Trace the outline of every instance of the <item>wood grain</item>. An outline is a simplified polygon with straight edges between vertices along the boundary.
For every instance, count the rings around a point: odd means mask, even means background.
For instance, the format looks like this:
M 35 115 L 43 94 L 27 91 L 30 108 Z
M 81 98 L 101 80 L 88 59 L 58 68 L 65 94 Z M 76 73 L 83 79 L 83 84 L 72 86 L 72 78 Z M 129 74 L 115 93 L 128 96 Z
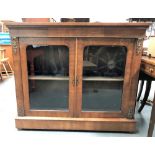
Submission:
M 136 38 L 140 37 L 143 38 L 145 33 L 146 28 L 151 24 L 147 23 L 136 23 L 138 24 L 132 23 L 17 23 L 13 22 L 15 23 L 7 23 L 7 25 L 10 29 L 11 36 L 12 35 L 18 37 L 110 37 L 115 38 L 113 37 L 119 38 L 117 37 L 130 38 Z
M 85 130 L 108 131 L 121 131 L 134 132 L 136 129 L 136 123 L 134 119 L 134 114 L 137 88 L 138 84 L 138 76 L 140 67 L 141 53 L 136 53 L 137 44 L 137 40 L 145 37 L 145 32 L 150 24 L 148 23 L 70 23 L 7 23 L 11 36 L 18 38 L 17 51 L 14 55 L 14 65 L 16 85 L 18 117 L 16 120 L 16 127 L 20 129 L 42 129 L 65 130 Z M 90 45 L 95 46 L 101 46 L 105 45 L 114 46 L 123 46 L 127 47 L 127 57 L 124 77 L 120 80 L 124 80 L 122 98 L 122 102 L 120 111 L 111 111 L 113 112 L 105 111 L 82 111 L 82 101 L 83 59 L 83 51 L 85 47 Z M 27 62 L 26 49 L 27 45 L 38 45 L 42 46 L 47 45 L 66 45 L 69 49 L 69 108 L 67 111 L 63 110 L 34 110 L 30 109 L 29 89 L 28 82 Z
M 30 117 L 18 117 L 16 120 L 16 127 L 20 129 L 30 129 L 55 130 L 77 130 L 96 131 L 110 131 L 129 132 L 135 132 L 136 130 L 136 124 L 135 120 L 131 120 L 122 118 L 111 118 L 107 119 L 103 118 L 57 118 L 59 117 L 53 118 L 48 118 Z
M 21 62 L 20 51 L 19 44 L 19 40 L 17 37 L 16 41 L 17 45 L 16 53 L 13 54 L 13 59 L 15 79 L 16 93 L 17 104 L 17 108 L 18 116 L 24 116 L 25 114 L 24 100 L 23 91 L 22 77 L 21 73 L 22 75 L 21 66 Z

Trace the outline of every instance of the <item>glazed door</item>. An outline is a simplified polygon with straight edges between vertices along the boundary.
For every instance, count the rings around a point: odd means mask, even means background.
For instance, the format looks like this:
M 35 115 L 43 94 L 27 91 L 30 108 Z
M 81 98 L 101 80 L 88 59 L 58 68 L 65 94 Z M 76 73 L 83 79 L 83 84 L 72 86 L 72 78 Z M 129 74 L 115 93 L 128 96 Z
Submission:
M 112 39 L 93 38 L 85 39 L 80 38 L 77 40 L 78 44 L 78 70 L 77 74 L 78 79 L 77 94 L 77 116 L 82 117 L 125 117 L 125 113 L 126 113 L 125 109 L 129 108 L 130 105 L 126 102 L 125 97 L 129 95 L 127 90 L 125 91 L 127 83 L 130 90 L 129 77 L 130 72 L 131 60 L 132 53 L 134 47 L 130 40 Z
M 75 76 L 74 69 L 75 63 L 74 65 L 75 53 L 75 43 L 74 39 L 70 39 L 62 38 L 59 39 L 55 38 L 34 38 L 28 39 L 24 38 L 20 40 L 21 45 L 20 46 L 21 59 L 22 69 L 23 87 L 24 93 L 24 104 L 26 111 L 26 115 L 41 116 L 47 116 L 64 117 L 62 116 L 68 117 L 73 115 L 73 107 L 75 100 L 75 88 L 73 83 Z

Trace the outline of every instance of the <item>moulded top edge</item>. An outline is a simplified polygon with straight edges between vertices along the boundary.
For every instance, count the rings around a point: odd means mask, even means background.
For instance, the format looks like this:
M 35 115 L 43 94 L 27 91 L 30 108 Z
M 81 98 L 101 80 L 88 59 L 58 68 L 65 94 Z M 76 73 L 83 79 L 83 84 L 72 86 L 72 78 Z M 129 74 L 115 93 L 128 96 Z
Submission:
M 48 22 L 34 22 L 36 23 L 32 22 L 9 22 L 5 24 L 8 28 L 21 27 L 52 27 L 56 26 L 59 27 L 63 26 L 70 27 L 70 26 L 72 27 L 76 26 L 74 27 L 84 27 L 82 26 L 91 27 L 99 27 L 97 26 L 102 27 L 102 26 L 105 27 L 118 27 L 116 26 L 121 27 L 142 27 L 146 28 L 150 26 L 152 24 L 150 23 L 142 23 L 144 22 L 136 23 L 126 23 L 128 22 L 120 23 L 108 23 L 96 22 L 92 23 L 84 22 L 54 22 L 56 23 Z

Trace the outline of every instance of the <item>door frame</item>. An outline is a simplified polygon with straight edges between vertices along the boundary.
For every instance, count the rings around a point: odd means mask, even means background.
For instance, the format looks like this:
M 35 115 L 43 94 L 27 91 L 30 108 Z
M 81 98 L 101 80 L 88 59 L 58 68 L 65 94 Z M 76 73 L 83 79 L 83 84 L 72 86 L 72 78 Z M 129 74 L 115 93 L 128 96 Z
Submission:
M 22 78 L 23 96 L 23 103 L 25 111 L 25 115 L 28 116 L 36 116 L 55 117 L 72 117 L 74 112 L 75 94 L 76 91 L 74 86 L 73 83 L 75 75 L 75 52 L 75 39 L 73 38 L 20 38 L 19 43 L 20 41 L 20 46 L 19 46 L 21 58 L 21 74 Z M 60 45 L 67 46 L 69 49 L 69 94 L 68 98 L 69 110 L 40 110 L 30 109 L 29 90 L 28 82 L 27 63 L 26 46 L 29 45 Z
M 130 90 L 131 91 L 133 90 L 132 86 L 132 82 L 136 83 L 135 79 L 131 80 L 134 75 L 133 76 L 132 67 L 133 63 L 136 63 L 136 60 L 133 61 L 133 57 L 135 54 L 135 40 L 133 39 L 129 39 L 111 38 L 78 38 L 78 64 L 77 62 L 78 69 L 77 74 L 78 80 L 77 93 L 76 108 L 77 110 L 75 116 L 77 117 L 81 117 L 85 118 L 90 117 L 102 118 L 102 117 L 106 118 L 111 117 L 111 118 L 116 117 L 116 118 L 121 117 L 126 117 L 127 119 L 128 115 L 129 109 L 133 109 L 135 108 L 135 104 L 134 100 L 133 95 L 135 92 L 135 91 L 131 94 Z M 111 46 L 112 45 L 121 46 L 125 46 L 127 49 L 127 53 L 125 70 L 123 86 L 122 99 L 121 107 L 120 111 L 82 111 L 82 92 L 83 66 L 83 52 L 85 47 L 88 46 L 94 46 L 104 45 L 108 46 L 107 45 Z M 130 99 L 130 98 L 132 98 L 132 102 Z M 138 66 L 135 67 L 138 69 Z M 129 99 L 130 100 L 130 104 L 129 101 Z M 134 115 L 134 113 L 131 114 Z

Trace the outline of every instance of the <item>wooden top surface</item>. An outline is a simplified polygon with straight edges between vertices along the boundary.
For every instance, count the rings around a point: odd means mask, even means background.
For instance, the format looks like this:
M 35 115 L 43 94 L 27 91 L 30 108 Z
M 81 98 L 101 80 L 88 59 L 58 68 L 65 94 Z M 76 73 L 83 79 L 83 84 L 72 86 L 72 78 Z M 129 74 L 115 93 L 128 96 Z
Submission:
M 65 26 L 70 27 L 84 27 L 82 26 L 87 27 L 118 27 L 116 26 L 121 27 L 143 27 L 145 28 L 150 27 L 148 26 L 152 24 L 150 23 L 127 23 L 129 22 L 121 23 L 107 23 L 93 22 L 95 23 L 87 22 L 54 22 L 56 23 L 48 22 L 34 22 L 36 23 L 30 22 L 10 22 L 6 23 L 6 26 L 10 28 L 15 27 L 35 27 L 33 26 L 38 27 L 55 27 L 53 26 L 60 27 L 58 26 L 63 27 Z
M 145 63 L 150 64 L 155 66 L 155 58 L 150 58 L 147 56 L 143 56 L 142 58 L 142 62 Z

